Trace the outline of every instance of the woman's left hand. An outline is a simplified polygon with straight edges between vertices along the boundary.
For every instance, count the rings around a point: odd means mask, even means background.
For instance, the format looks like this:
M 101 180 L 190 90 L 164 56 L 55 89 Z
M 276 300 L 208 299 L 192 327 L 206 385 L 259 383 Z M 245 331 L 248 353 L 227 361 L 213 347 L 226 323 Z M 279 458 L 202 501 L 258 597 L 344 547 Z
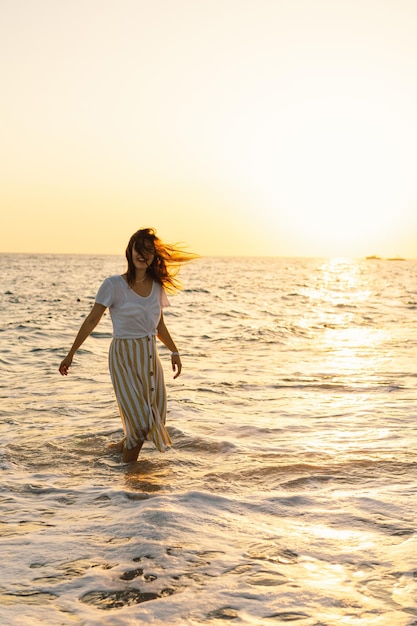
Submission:
M 182 366 L 181 359 L 179 355 L 180 354 L 176 354 L 172 353 L 171 355 L 171 359 L 172 369 L 175 373 L 174 378 L 175 379 L 181 374 Z

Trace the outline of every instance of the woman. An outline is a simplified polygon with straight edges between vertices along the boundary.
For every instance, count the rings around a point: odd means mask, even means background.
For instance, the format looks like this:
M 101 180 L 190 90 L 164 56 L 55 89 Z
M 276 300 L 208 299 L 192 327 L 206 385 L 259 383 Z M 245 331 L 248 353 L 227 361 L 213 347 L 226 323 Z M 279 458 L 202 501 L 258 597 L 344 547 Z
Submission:
M 112 276 L 104 280 L 98 291 L 93 308 L 81 326 L 72 346 L 59 368 L 61 375 L 67 375 L 75 353 L 98 324 L 105 310 L 109 308 L 113 326 L 113 338 L 109 352 L 109 365 L 111 377 L 120 412 L 125 436 L 121 442 L 109 446 L 123 453 L 123 462 L 136 462 L 145 439 L 150 438 L 161 452 L 172 444 L 165 425 L 166 413 L 166 393 L 162 367 L 156 348 L 156 336 L 171 352 L 171 361 L 175 379 L 181 374 L 182 364 L 178 350 L 165 324 L 162 309 L 170 305 L 165 291 L 174 292 L 181 287 L 175 277 L 180 265 L 197 256 L 164 243 L 157 237 L 155 229 L 142 229 L 133 234 L 126 249 L 127 269 L 125 274 Z

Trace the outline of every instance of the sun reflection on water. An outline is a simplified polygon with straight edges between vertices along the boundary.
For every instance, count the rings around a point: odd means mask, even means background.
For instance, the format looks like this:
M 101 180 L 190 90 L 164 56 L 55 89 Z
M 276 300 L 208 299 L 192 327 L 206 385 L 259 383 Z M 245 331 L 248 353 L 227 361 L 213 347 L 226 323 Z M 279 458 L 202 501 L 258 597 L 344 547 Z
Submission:
M 306 291 L 310 298 L 315 298 L 321 300 L 330 301 L 335 305 L 351 304 L 368 299 L 371 293 L 371 288 L 369 284 L 361 261 L 357 261 L 343 258 L 333 258 L 323 262 L 317 269 L 317 283 L 315 287 L 307 290 Z
M 390 339 L 387 331 L 379 326 L 372 316 L 372 285 L 368 274 L 365 270 L 364 262 L 344 259 L 330 259 L 319 266 L 315 286 L 305 291 L 313 305 L 313 325 L 321 331 L 316 337 L 318 341 L 317 348 L 326 355 L 323 364 L 334 372 L 359 375 L 362 371 L 365 379 L 369 380 L 369 371 L 380 369 L 382 363 L 388 359 L 381 346 Z M 369 304 L 369 316 L 363 313 L 367 301 Z

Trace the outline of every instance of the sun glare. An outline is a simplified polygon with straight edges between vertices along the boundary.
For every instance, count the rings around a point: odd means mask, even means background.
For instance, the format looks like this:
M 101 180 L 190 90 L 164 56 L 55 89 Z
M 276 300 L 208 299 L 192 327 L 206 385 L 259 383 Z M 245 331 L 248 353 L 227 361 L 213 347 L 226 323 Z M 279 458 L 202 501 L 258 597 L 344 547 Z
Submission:
M 255 138 L 251 168 L 251 180 L 269 208 L 270 217 L 275 216 L 274 228 L 285 227 L 295 233 L 300 241 L 326 255 L 363 256 L 379 249 L 398 227 L 398 215 L 411 207 L 415 192 L 413 170 L 416 160 L 410 140 L 410 131 L 405 123 L 387 111 L 374 111 L 370 104 L 333 99 L 311 103 L 306 107 L 299 108 L 281 119 L 269 119 Z

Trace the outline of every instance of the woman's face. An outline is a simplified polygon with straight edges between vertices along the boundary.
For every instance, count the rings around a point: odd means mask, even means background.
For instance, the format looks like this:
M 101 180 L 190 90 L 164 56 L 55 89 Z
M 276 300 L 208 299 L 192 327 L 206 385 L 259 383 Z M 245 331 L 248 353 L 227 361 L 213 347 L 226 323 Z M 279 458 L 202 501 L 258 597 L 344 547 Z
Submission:
M 135 268 L 140 269 L 145 269 L 151 265 L 154 259 L 155 255 L 155 250 L 153 245 L 150 241 L 146 241 L 140 246 L 139 250 L 135 245 L 132 249 L 132 258 Z

